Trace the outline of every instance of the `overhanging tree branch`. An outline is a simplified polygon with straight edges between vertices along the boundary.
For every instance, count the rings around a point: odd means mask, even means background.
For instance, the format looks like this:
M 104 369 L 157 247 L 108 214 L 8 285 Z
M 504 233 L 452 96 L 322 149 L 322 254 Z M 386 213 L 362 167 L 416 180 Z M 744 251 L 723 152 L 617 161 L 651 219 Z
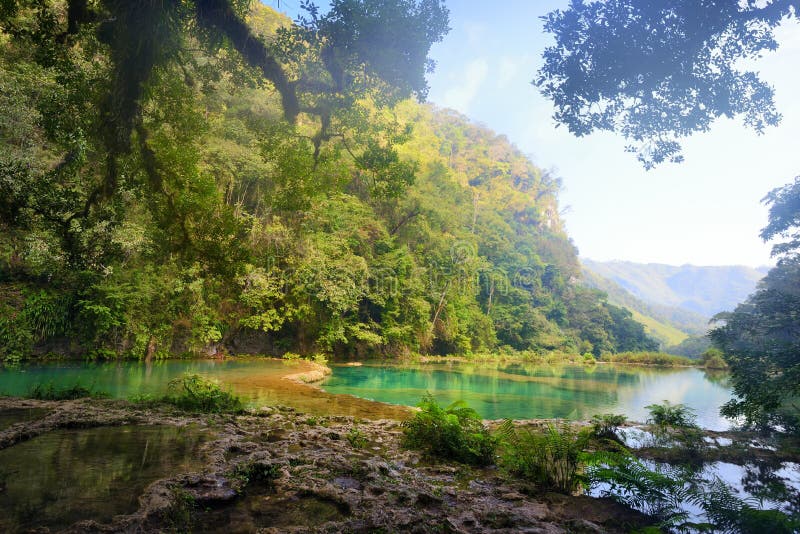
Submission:
M 296 89 L 296 82 L 290 81 L 277 60 L 270 55 L 265 44 L 252 32 L 247 24 L 234 10 L 230 1 L 222 0 L 196 0 L 195 5 L 195 12 L 198 23 L 204 28 L 218 32 L 225 36 L 250 65 L 261 70 L 266 79 L 272 82 L 281 97 L 285 117 L 289 122 L 294 123 L 300 111 Z

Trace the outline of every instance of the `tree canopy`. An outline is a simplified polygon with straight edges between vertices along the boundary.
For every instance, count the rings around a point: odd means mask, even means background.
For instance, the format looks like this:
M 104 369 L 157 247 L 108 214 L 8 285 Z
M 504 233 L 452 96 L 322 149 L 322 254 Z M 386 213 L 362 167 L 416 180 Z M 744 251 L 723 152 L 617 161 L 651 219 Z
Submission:
M 762 201 L 770 206 L 769 211 L 769 223 L 761 232 L 760 236 L 765 241 L 780 238 L 786 240 L 773 246 L 772 255 L 777 256 L 797 254 L 800 249 L 800 177 L 796 177 L 793 183 L 772 190 Z
M 631 141 L 627 148 L 648 168 L 665 161 L 682 162 L 680 141 L 695 132 L 708 131 L 715 119 L 741 117 L 745 125 L 760 133 L 767 127 L 778 124 L 781 118 L 775 106 L 773 89 L 757 73 L 742 66 L 744 61 L 778 48 L 773 29 L 785 18 L 795 16 L 800 3 L 793 0 L 776 0 L 767 2 L 731 0 L 671 0 L 667 2 L 647 0 L 572 0 L 567 9 L 554 11 L 545 16 L 545 31 L 554 35 L 556 43 L 545 50 L 543 64 L 533 83 L 555 104 L 555 120 L 577 136 L 584 136 L 596 131 L 613 131 Z
M 653 343 L 629 314 L 608 304 L 603 294 L 577 286 L 578 260 L 558 214 L 559 179 L 536 167 L 506 139 L 456 114 L 414 102 L 424 96 L 428 49 L 447 29 L 447 12 L 437 0 L 335 1 L 324 15 L 308 3 L 306 17 L 294 23 L 255 1 L 131 2 L 32 1 L 3 3 L 0 24 L 0 353 L 13 358 L 46 351 L 146 357 L 213 350 L 276 354 L 288 352 L 388 356 L 413 351 L 448 354 L 502 349 L 595 353 L 651 348 Z
M 800 392 L 800 241 L 797 236 L 800 225 L 800 179 L 772 191 L 763 200 L 770 206 L 769 223 L 760 234 L 765 241 L 779 236 L 789 239 L 773 246 L 773 255 L 780 257 L 778 263 L 759 284 L 757 291 L 731 313 L 720 314 L 714 318 L 723 323 L 709 333 L 713 342 L 725 352 L 725 359 L 731 368 L 733 388 L 737 398 L 724 405 L 723 413 L 733 417 L 744 416 L 749 423 L 777 423 L 796 431 L 800 430 L 800 408 L 797 403 Z
M 715 344 L 723 350 L 732 374 L 732 383 L 736 398 L 724 405 L 723 414 L 734 417 L 744 416 L 749 423 L 760 424 L 776 423 L 796 431 L 800 428 L 800 411 L 796 402 L 800 394 L 800 258 L 796 256 L 783 260 L 769 272 L 755 293 L 733 311 L 716 317 L 724 323 L 711 331 L 710 335 Z

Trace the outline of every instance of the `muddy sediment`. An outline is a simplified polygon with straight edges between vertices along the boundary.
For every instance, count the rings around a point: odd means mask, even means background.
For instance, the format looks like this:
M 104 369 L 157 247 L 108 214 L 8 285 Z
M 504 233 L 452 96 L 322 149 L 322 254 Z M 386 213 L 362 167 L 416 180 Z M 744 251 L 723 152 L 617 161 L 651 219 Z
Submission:
M 258 389 L 270 392 L 271 397 L 282 404 L 290 405 L 297 410 L 314 416 L 335 415 L 345 415 L 363 419 L 387 419 L 404 420 L 410 417 L 413 411 L 410 407 L 378 402 L 349 395 L 332 394 L 322 390 L 318 383 L 331 373 L 330 368 L 312 361 L 300 360 L 292 362 L 285 374 L 277 374 L 251 375 L 239 377 L 227 377 L 226 384 L 235 388 L 238 386 L 246 390 Z

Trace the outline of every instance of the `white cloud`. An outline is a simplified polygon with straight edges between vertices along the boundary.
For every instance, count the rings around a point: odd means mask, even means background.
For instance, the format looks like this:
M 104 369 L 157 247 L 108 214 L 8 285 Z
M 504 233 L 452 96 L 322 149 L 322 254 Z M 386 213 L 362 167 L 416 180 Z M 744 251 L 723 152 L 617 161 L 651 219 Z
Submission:
M 478 23 L 468 21 L 463 23 L 463 30 L 466 35 L 468 44 L 471 46 L 480 46 L 486 38 L 488 32 L 485 25 Z
M 454 80 L 454 85 L 445 91 L 443 101 L 441 102 L 444 106 L 452 108 L 466 114 L 469 110 L 471 104 L 476 97 L 481 87 L 485 82 L 489 72 L 489 66 L 486 59 L 479 58 L 470 62 L 458 80 Z
M 496 85 L 498 89 L 504 89 L 519 75 L 523 67 L 527 62 L 527 57 L 513 57 L 505 56 L 500 58 L 497 69 Z

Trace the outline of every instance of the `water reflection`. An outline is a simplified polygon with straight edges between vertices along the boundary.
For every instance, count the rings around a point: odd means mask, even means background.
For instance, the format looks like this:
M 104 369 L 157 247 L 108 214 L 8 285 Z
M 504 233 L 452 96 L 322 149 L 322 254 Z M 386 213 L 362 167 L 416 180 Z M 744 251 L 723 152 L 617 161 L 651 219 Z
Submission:
M 714 462 L 695 468 L 688 466 L 673 465 L 642 459 L 643 464 L 650 470 L 661 474 L 675 480 L 691 480 L 701 492 L 707 494 L 715 489 L 719 481 L 732 490 L 734 495 L 749 505 L 761 510 L 778 510 L 788 514 L 794 514 L 800 511 L 800 465 L 790 462 L 762 462 L 740 465 L 724 462 Z M 682 511 L 687 514 L 686 521 L 696 523 L 702 523 L 709 520 L 699 500 L 689 497 L 683 499 L 674 494 L 664 495 L 662 500 L 655 502 L 639 502 L 635 495 L 625 494 L 625 489 L 621 486 L 612 487 L 606 482 L 594 486 L 589 494 L 596 497 L 620 495 L 627 502 L 640 511 L 651 514 L 670 510 L 674 512 Z M 683 488 L 690 487 L 688 482 Z
M 376 403 L 349 396 L 337 396 L 284 379 L 285 375 L 300 372 L 309 365 L 305 361 L 287 361 L 265 358 L 237 358 L 225 360 L 171 360 L 148 362 L 64 362 L 6 367 L 0 366 L 0 394 L 25 395 L 33 385 L 53 383 L 57 387 L 69 387 L 77 383 L 109 394 L 115 398 L 126 398 L 138 394 L 162 395 L 168 391 L 168 382 L 186 372 L 198 373 L 215 378 L 241 396 L 251 406 L 286 405 L 314 415 L 348 415 L 372 419 L 386 418 L 405 419 L 409 412 L 405 407 Z
M 646 405 L 667 400 L 674 403 L 685 403 L 697 411 L 699 423 L 706 428 L 720 430 L 728 428 L 729 422 L 718 414 L 719 407 L 730 398 L 730 391 L 723 381 L 711 381 L 698 368 L 662 369 L 646 367 L 603 365 L 591 366 L 570 365 L 552 366 L 547 365 L 438 363 L 406 366 L 380 366 L 366 365 L 358 367 L 334 366 L 333 374 L 322 386 L 327 392 L 348 394 L 396 404 L 415 405 L 426 392 L 431 392 L 442 404 L 464 399 L 485 418 L 561 418 L 584 419 L 598 413 L 611 412 L 623 413 L 633 420 L 644 421 L 647 417 Z
M 301 364 L 263 358 L 222 360 L 171 360 L 147 364 L 138 362 L 85 363 L 76 362 L 0 368 L 0 393 L 23 396 L 34 384 L 51 382 L 57 386 L 71 386 L 78 382 L 119 399 L 142 393 L 157 395 L 166 393 L 168 381 L 185 372 L 198 372 L 218 379 L 254 405 L 284 404 L 312 414 L 339 414 L 370 418 L 404 418 L 408 414 L 404 408 L 371 403 L 363 399 L 372 399 L 396 405 L 414 406 L 427 391 L 433 393 L 443 403 L 464 399 L 485 418 L 557 418 L 586 419 L 597 413 L 610 412 L 623 413 L 633 420 L 643 421 L 647 418 L 646 405 L 666 400 L 687 404 L 697 411 L 701 426 L 717 430 L 726 429 L 730 424 L 718 414 L 719 406 L 731 397 L 724 377 L 708 377 L 698 369 L 665 369 L 616 365 L 576 366 L 529 365 L 501 363 L 446 363 L 386 366 L 334 367 L 334 375 L 322 385 L 326 392 L 353 396 L 338 396 L 295 384 L 280 378 Z
M 133 394 L 162 394 L 166 392 L 168 382 L 186 372 L 199 373 L 217 377 L 224 382 L 228 378 L 236 378 L 256 373 L 260 375 L 280 375 L 286 373 L 287 365 L 280 361 L 268 359 L 256 360 L 171 360 L 148 362 L 117 361 L 113 362 L 72 362 L 37 364 L 7 368 L 0 367 L 0 393 L 17 396 L 26 394 L 33 385 L 52 383 L 56 386 L 71 386 L 77 383 L 107 393 L 116 398 L 125 398 Z
M 4 409 L 0 410 L 0 431 L 1 431 L 16 423 L 33 421 L 42 417 L 47 413 L 47 410 L 42 408 L 12 408 L 10 409 Z
M 138 507 L 138 498 L 148 484 L 160 478 L 202 467 L 204 461 L 197 453 L 199 445 L 210 436 L 193 428 L 167 427 L 103 427 L 89 430 L 65 430 L 48 433 L 0 451 L 0 527 L 0 532 L 18 532 L 40 527 L 63 527 L 81 519 L 110 520 L 114 515 L 134 512 Z

